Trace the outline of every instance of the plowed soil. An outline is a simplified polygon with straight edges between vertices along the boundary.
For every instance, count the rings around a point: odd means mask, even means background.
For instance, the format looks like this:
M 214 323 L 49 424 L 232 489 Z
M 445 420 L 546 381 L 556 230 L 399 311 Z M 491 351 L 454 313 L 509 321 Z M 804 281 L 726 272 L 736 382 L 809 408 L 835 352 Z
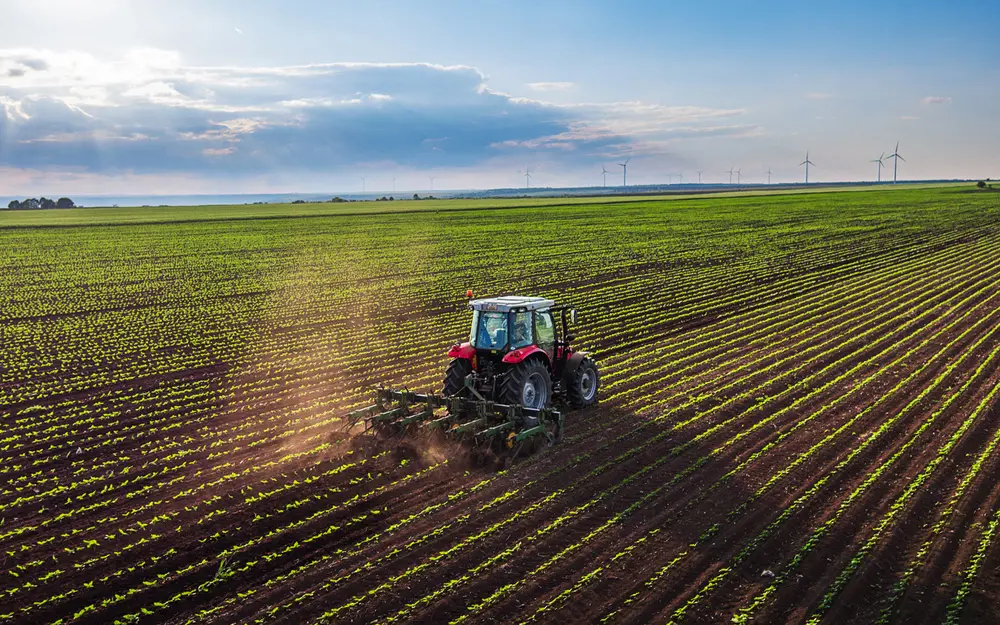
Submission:
M 0 622 L 25 623 L 456 623 L 677 622 L 1000 623 L 1000 253 L 1000 208 L 974 195 L 925 190 L 660 203 L 262 220 L 0 231 L 11 253 L 2 273 L 4 357 L 0 387 Z M 501 469 L 475 461 L 462 444 L 423 436 L 379 437 L 347 429 L 342 414 L 365 404 L 378 381 L 437 391 L 448 345 L 464 336 L 468 319 L 460 298 L 467 284 L 481 291 L 539 293 L 579 307 L 579 345 L 596 356 L 603 378 L 599 405 L 569 413 L 566 439 Z M 74 251 L 86 230 L 119 238 Z M 502 234 L 469 250 L 487 231 Z

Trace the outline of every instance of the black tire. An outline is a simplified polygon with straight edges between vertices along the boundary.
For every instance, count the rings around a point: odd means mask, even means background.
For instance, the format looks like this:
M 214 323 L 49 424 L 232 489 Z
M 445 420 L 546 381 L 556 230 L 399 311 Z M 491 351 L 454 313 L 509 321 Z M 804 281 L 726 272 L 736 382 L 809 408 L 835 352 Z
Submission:
M 591 405 L 597 401 L 598 392 L 600 381 L 596 363 L 590 357 L 585 357 L 573 374 L 568 386 L 567 393 L 570 404 L 577 409 Z
M 543 362 L 537 359 L 531 359 L 514 366 L 507 373 L 504 380 L 501 399 L 503 403 L 539 409 L 549 407 L 552 399 L 552 384 L 550 372 Z
M 447 369 L 441 394 L 447 397 L 453 396 L 457 394 L 465 388 L 465 379 L 472 371 L 472 364 L 468 359 L 462 358 L 453 358 Z

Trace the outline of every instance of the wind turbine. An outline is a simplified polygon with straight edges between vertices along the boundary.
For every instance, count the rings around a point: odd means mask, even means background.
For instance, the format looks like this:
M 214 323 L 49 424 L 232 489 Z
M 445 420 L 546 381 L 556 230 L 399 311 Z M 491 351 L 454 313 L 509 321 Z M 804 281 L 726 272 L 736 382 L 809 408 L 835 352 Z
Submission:
M 739 186 L 741 183 L 741 177 L 740 179 L 741 173 L 741 167 L 739 170 L 738 168 L 736 172 L 737 176 L 737 185 Z
M 884 166 L 883 159 L 885 156 L 884 151 L 877 160 L 875 159 L 869 162 L 877 163 L 877 167 L 878 173 L 877 180 L 880 184 L 881 178 L 881 170 Z
M 603 163 L 602 164 L 602 168 L 603 186 L 606 187 L 606 175 L 609 173 Z
M 619 166 L 623 166 L 623 187 L 627 187 L 627 165 L 631 157 L 628 157 L 624 163 L 619 163 Z
M 433 176 L 429 176 L 430 182 L 430 191 L 433 192 L 434 188 L 434 183 L 435 177 Z
M 683 184 L 683 174 L 684 173 L 680 172 L 678 174 L 678 184 Z
M 728 172 L 723 172 L 729 174 L 729 183 L 731 186 L 732 182 L 732 176 L 734 172 L 735 171 L 731 168 Z
M 698 176 L 698 184 L 701 184 L 702 180 L 702 175 L 703 171 L 702 170 L 698 170 L 697 172 Z
M 772 173 L 770 169 L 770 167 L 767 172 L 768 179 L 768 183 L 766 184 L 770 185 L 771 183 L 771 177 Z
M 809 159 L 809 154 L 807 150 L 806 154 L 806 158 L 803 162 L 798 165 L 801 166 L 805 165 L 805 183 L 808 184 L 809 166 L 810 165 L 816 166 L 814 162 L 813 164 Z
M 530 181 L 531 175 L 530 170 L 530 166 L 526 166 L 525 174 L 524 175 L 526 179 L 526 189 L 530 189 Z
M 897 172 L 898 160 L 902 160 L 906 162 L 904 158 L 899 155 L 898 152 L 899 143 L 898 140 L 893 153 L 886 158 L 892 158 L 894 161 L 893 184 L 896 184 L 897 176 Z
M 673 178 L 673 174 L 668 174 L 668 185 L 672 184 Z

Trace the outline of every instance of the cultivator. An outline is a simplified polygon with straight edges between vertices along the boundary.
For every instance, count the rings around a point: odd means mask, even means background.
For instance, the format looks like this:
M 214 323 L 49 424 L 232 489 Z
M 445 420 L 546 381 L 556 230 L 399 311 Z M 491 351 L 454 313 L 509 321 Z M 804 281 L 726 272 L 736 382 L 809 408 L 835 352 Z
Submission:
M 446 396 L 435 394 L 422 394 L 404 390 L 395 390 L 382 387 L 376 390 L 376 403 L 348 414 L 350 426 L 363 424 L 365 432 L 374 431 L 393 434 L 429 433 L 440 432 L 449 438 L 472 441 L 476 446 L 495 446 L 510 450 L 517 449 L 525 443 L 539 441 L 550 445 L 561 439 L 563 432 L 563 416 L 560 411 L 550 408 L 529 408 L 519 405 L 501 404 L 476 396 L 470 384 L 470 396 Z

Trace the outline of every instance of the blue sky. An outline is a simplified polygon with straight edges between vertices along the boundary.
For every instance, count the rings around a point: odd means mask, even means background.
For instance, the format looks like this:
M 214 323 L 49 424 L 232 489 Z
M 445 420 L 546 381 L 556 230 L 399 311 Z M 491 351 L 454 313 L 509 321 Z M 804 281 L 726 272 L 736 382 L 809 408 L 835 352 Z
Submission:
M 0 195 L 95 193 L 187 193 L 359 191 L 363 175 L 368 190 L 427 189 L 434 175 L 436 189 L 521 186 L 528 166 L 535 186 L 600 184 L 602 163 L 614 172 L 608 183 L 620 182 L 620 161 L 629 157 L 629 183 L 664 182 L 682 172 L 686 180 L 727 181 L 729 167 L 742 168 L 744 181 L 761 181 L 769 167 L 776 181 L 801 180 L 804 151 L 815 163 L 810 180 L 873 179 L 876 158 L 900 141 L 901 178 L 1000 177 L 1000 36 L 1000 10 L 995 2 L 770 2 L 495 2 L 394 1 L 324 2 L 73 0 L 3 1 L 4 36 L 0 48 Z

